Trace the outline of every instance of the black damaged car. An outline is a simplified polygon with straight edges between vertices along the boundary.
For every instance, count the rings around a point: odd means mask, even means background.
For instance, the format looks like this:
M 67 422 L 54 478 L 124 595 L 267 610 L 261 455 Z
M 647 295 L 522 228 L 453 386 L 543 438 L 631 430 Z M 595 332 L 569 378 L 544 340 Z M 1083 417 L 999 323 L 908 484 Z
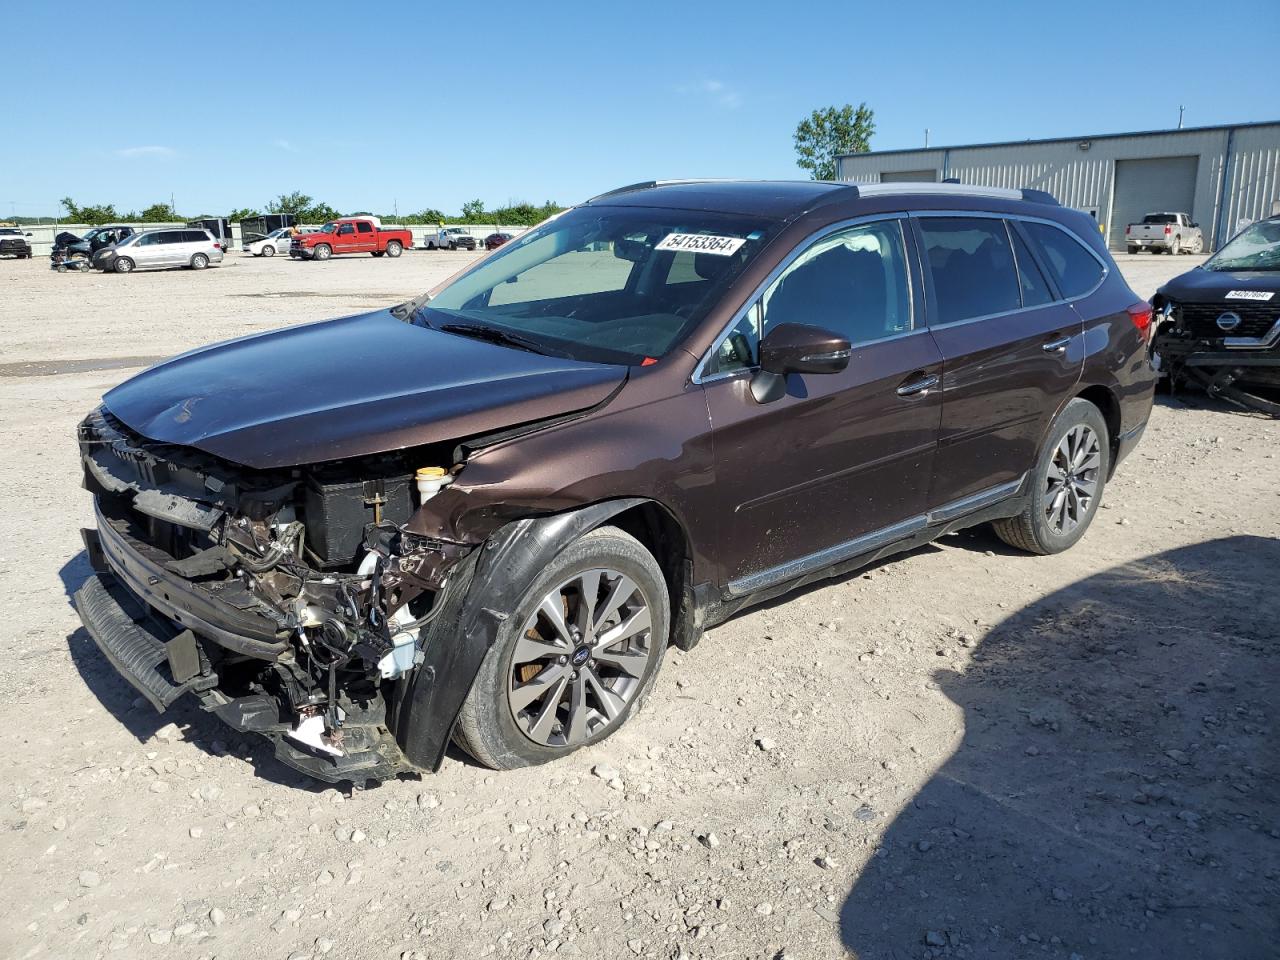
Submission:
M 1177 277 L 1159 289 L 1152 301 L 1159 324 L 1152 348 L 1160 369 L 1168 376 L 1171 390 L 1190 385 L 1249 409 L 1280 416 L 1280 215 L 1260 221 L 1243 230 L 1203 265 Z

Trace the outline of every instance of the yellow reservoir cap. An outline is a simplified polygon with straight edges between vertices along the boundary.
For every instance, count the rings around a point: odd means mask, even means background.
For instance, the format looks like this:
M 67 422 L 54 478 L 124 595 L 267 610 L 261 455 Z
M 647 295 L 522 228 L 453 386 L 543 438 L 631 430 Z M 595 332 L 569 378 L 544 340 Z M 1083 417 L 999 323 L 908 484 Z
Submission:
M 416 477 L 423 479 L 439 479 L 444 477 L 449 473 L 445 468 L 437 467 L 423 467 L 416 470 Z

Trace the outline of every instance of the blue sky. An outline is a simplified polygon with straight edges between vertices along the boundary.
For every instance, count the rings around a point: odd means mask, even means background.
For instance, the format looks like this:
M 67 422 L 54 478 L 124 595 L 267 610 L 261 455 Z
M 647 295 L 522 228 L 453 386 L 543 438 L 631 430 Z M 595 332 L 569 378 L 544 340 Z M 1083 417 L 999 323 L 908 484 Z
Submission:
M 1143 3 L 823 3 L 541 3 L 470 0 L 459 3 L 177 2 L 58 3 L 5 0 L 0 5 L 6 83 L 0 86 L 0 126 L 6 147 L 0 171 L 0 214 L 53 214 L 58 197 L 135 209 L 173 196 L 183 213 L 220 213 L 298 189 L 343 210 L 414 211 L 430 205 L 455 213 L 466 199 L 574 202 L 610 187 L 653 177 L 798 178 L 791 140 L 796 123 L 815 106 L 865 101 L 877 112 L 873 150 L 921 146 L 926 126 L 934 145 L 1173 127 L 1183 104 L 1188 126 L 1280 118 L 1280 77 L 1268 60 L 1280 40 L 1280 0 Z M 1151 73 L 1167 63 L 1188 70 Z

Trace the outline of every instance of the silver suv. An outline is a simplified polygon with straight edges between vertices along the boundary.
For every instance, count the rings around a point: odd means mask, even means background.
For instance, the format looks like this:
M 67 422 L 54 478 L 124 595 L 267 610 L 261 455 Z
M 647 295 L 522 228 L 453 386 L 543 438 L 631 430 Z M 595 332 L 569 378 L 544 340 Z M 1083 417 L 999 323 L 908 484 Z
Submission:
M 93 258 L 93 266 L 105 272 L 127 273 L 137 269 L 183 267 L 202 269 L 213 263 L 221 263 L 224 255 L 222 248 L 210 232 L 204 229 L 187 227 L 144 231 L 125 240 L 96 252 Z

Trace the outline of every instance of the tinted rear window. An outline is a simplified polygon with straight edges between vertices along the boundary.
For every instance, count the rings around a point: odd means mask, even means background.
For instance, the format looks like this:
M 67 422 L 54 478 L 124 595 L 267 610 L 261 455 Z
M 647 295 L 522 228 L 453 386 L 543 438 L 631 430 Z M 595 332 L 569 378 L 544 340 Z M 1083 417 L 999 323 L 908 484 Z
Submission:
M 1144 217 L 1143 222 L 1145 224 L 1161 225 L 1162 224 L 1172 224 L 1176 223 L 1176 215 L 1172 214 L 1153 214 Z
M 989 315 L 1018 310 L 1021 306 L 1017 272 L 1008 235 L 1003 221 L 983 218 L 942 218 L 926 217 L 918 220 L 924 240 L 925 251 L 931 270 L 939 314 L 935 323 L 947 324 Z
M 1100 283 L 1104 274 L 1104 268 L 1097 258 L 1076 238 L 1064 230 L 1044 223 L 1027 222 L 1025 226 L 1034 240 L 1038 243 L 1044 260 L 1053 274 L 1064 297 L 1071 298 L 1088 293 Z

